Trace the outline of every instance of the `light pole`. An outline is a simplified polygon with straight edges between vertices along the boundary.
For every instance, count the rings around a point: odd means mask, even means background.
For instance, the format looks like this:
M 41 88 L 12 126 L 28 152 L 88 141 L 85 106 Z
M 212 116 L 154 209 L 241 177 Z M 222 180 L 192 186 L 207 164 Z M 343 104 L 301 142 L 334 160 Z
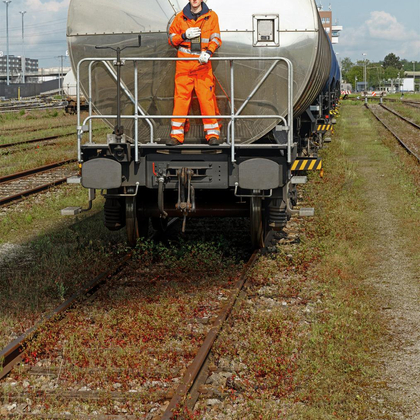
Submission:
M 25 77 L 26 63 L 25 56 L 24 37 L 24 16 L 26 12 L 27 11 L 22 11 L 18 12 L 22 15 L 22 57 L 21 61 L 22 73 L 22 83 L 25 83 Z
M 7 54 L 6 58 L 7 78 L 7 85 L 8 87 L 10 83 L 9 82 L 9 36 L 8 17 L 8 11 L 9 3 L 11 3 L 11 0 L 5 0 L 3 1 L 6 5 L 6 25 L 7 45 Z
M 355 77 L 355 92 L 357 92 L 357 83 L 358 79 L 356 75 Z
M 366 57 L 364 60 L 364 86 L 366 94 L 367 96 L 367 79 L 366 75 L 367 71 L 366 67 L 367 63 Z M 365 53 L 361 54 L 365 57 L 367 56 L 367 53 Z
M 63 75 L 63 60 L 67 57 L 63 55 L 61 55 L 56 58 L 60 58 L 61 62 L 60 62 L 59 79 L 59 95 L 62 96 L 62 88 L 61 79 Z

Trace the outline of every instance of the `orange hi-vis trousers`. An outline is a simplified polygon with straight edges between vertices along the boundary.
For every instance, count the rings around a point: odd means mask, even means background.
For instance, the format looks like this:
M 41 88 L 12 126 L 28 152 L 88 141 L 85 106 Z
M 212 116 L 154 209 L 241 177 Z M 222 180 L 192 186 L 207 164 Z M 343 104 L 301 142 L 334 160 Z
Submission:
M 187 72 L 179 73 L 175 75 L 175 86 L 173 115 L 188 115 L 192 97 L 193 90 L 195 90 L 199 103 L 202 115 L 217 115 L 219 114 L 216 102 L 215 93 L 214 78 L 210 63 L 201 68 Z M 207 141 L 212 137 L 219 139 L 220 135 L 220 128 L 217 119 L 207 118 L 203 118 L 205 137 Z M 182 143 L 184 139 L 185 118 L 173 118 L 171 121 L 172 130 L 171 131 L 171 137 L 176 139 Z

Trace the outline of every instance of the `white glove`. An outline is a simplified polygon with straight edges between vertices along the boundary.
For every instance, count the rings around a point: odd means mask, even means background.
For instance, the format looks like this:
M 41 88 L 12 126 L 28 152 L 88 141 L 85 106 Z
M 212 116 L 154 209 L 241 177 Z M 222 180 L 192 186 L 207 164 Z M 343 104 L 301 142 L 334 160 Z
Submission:
M 191 27 L 186 30 L 185 35 L 187 39 L 193 39 L 199 37 L 201 34 L 201 28 L 195 27 Z
M 208 63 L 209 59 L 210 59 L 211 55 L 205 51 L 202 51 L 200 56 L 199 56 L 198 60 L 200 64 L 204 64 Z

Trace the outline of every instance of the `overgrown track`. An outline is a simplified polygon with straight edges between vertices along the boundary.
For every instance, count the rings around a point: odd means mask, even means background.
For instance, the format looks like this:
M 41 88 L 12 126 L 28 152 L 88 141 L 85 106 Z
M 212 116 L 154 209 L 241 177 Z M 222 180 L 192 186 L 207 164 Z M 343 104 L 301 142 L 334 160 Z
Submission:
M 12 105 L 10 104 L 2 104 L 0 107 L 0 114 L 19 112 L 22 110 L 35 110 L 58 109 L 63 109 L 66 107 L 61 102 L 41 102 L 17 103 Z
M 403 116 L 399 113 L 392 109 L 386 106 L 382 103 L 380 106 L 398 117 L 399 118 L 404 121 L 411 125 L 417 129 L 420 130 L 420 126 L 408 119 Z
M 100 274 L 74 294 L 58 307 L 49 314 L 43 319 L 3 349 L 0 353 L 0 358 L 2 370 L 0 370 L 0 379 L 4 378 L 16 364 L 22 361 L 21 355 L 24 350 L 25 343 L 29 340 L 33 338 L 37 331 L 43 325 L 48 321 L 54 319 L 58 319 L 78 300 L 89 297 L 96 292 L 99 288 L 106 280 L 110 276 L 114 274 L 130 259 L 131 255 L 127 255 L 114 267 Z
M 68 164 L 76 162 L 76 158 L 64 161 L 58 162 L 29 170 L 1 177 L 0 178 L 0 206 L 16 201 L 22 198 L 45 190 L 53 186 L 65 183 L 68 177 L 76 174 L 78 172 Z
M 204 367 L 207 361 L 214 343 L 233 307 L 238 297 L 246 282 L 246 275 L 257 259 L 259 253 L 255 251 L 246 265 L 238 281 L 227 302 L 207 335 L 205 340 L 192 363 L 188 368 L 182 380 L 169 404 L 166 409 L 161 419 L 166 420 L 172 419 L 174 412 L 181 403 L 185 403 L 188 399 L 187 407 L 192 410 L 199 396 L 199 387 L 204 384 L 208 376 L 204 370 Z
M 383 102 L 398 103 L 399 103 L 411 106 L 416 108 L 420 108 L 420 102 L 418 101 L 413 101 L 401 99 L 391 98 L 383 97 L 382 100 Z M 381 97 L 369 97 L 369 100 L 381 100 Z
M 416 158 L 419 163 L 420 161 L 420 142 L 419 138 L 420 132 L 420 126 L 407 119 L 395 111 L 387 107 L 382 104 L 370 106 L 366 103 L 365 105 L 372 113 L 378 121 L 382 123 L 385 128 L 394 136 L 409 154 Z M 400 126 L 403 121 L 404 127 Z
M 52 140 L 56 140 L 61 138 L 70 136 L 74 136 L 74 133 L 68 133 L 70 134 L 57 135 L 28 140 L 21 141 L 17 142 L 4 144 L 0 144 L 0 149 L 5 149 L 14 147 L 18 147 L 21 145 L 35 143 L 47 142 Z
M 39 391 L 31 391 L 31 386 L 24 385 L 25 391 L 16 393 L 13 389 L 2 403 L 9 407 L 18 407 L 7 412 L 9 418 L 66 418 L 70 419 L 95 418 L 144 418 L 139 411 L 132 412 L 134 402 L 143 398 L 150 399 L 151 406 L 160 407 L 160 414 L 157 410 L 153 418 L 159 418 L 167 407 L 166 411 L 162 418 L 172 418 L 172 408 L 176 408 L 188 396 L 190 405 L 198 398 L 198 388 L 202 382 L 198 378 L 212 347 L 240 292 L 246 281 L 246 274 L 257 259 L 259 253 L 255 252 L 238 277 L 235 287 L 230 287 L 228 295 L 224 287 L 216 294 L 227 296 L 221 300 L 215 309 L 218 315 L 203 341 L 201 334 L 188 329 L 184 342 L 188 343 L 198 340 L 203 343 L 193 361 L 188 368 L 182 380 L 167 383 L 168 387 L 149 394 L 146 387 L 144 393 L 140 390 L 128 391 L 115 386 L 111 393 L 96 387 L 72 388 L 67 382 L 68 375 L 61 374 L 60 360 L 52 362 L 48 367 L 41 362 L 46 360 L 44 356 L 39 359 L 41 363 L 27 363 L 27 351 L 32 356 L 34 347 L 38 353 L 43 353 L 43 339 L 55 334 L 54 329 L 62 330 L 60 342 L 70 340 L 66 335 L 66 325 L 77 324 L 76 314 L 82 308 L 80 317 L 90 324 L 83 314 L 94 311 L 95 301 L 101 301 L 101 295 L 113 296 L 118 293 L 119 282 L 115 278 L 121 278 L 124 283 L 141 281 L 141 279 L 127 279 L 127 271 L 132 269 L 131 254 L 126 256 L 111 268 L 91 281 L 36 325 L 6 347 L 0 354 L 0 359 L 3 364 L 3 370 L 0 374 L 0 379 L 10 374 L 13 378 L 6 378 L 4 384 L 7 388 L 7 381 L 15 381 L 16 375 L 22 383 L 48 379 L 57 385 L 53 388 L 46 387 Z M 120 359 L 113 367 L 108 368 L 108 376 L 111 369 L 116 372 L 114 382 L 124 382 L 117 379 L 121 374 L 125 379 L 127 374 L 122 367 L 128 365 L 131 379 L 151 377 L 150 381 L 160 381 L 156 374 L 150 372 L 149 363 L 145 369 L 135 373 L 135 361 Z M 63 409 L 66 404 L 73 405 L 73 401 L 84 401 L 88 405 L 111 403 L 111 410 L 100 415 L 95 410 L 92 416 L 72 413 Z M 136 346 L 136 353 L 144 353 L 142 358 L 149 359 L 151 365 L 155 360 L 152 354 L 156 352 L 163 358 L 159 361 L 164 364 L 164 358 L 171 360 L 171 351 L 168 355 L 165 349 L 143 347 L 146 343 L 140 339 Z M 34 409 L 36 399 L 48 407 L 47 399 L 51 397 L 60 404 L 54 414 Z M 104 374 L 101 367 L 87 367 L 74 366 L 76 376 L 82 372 L 87 375 L 97 375 L 100 379 Z M 145 336 L 150 327 L 160 315 L 162 309 L 156 312 L 150 313 L 150 319 L 146 318 L 140 327 L 145 330 Z M 129 413 L 122 411 L 112 412 L 112 408 L 115 404 L 130 408 Z M 191 310 L 199 319 L 202 315 L 202 308 L 194 306 Z M 115 348 L 110 342 L 109 350 L 117 355 L 122 352 L 122 347 Z M 182 376 L 184 362 L 176 368 L 176 377 Z M 187 354 L 179 360 L 190 360 L 188 348 L 183 350 Z M 173 340 L 174 335 L 170 331 L 167 338 L 162 336 L 162 340 Z M 12 367 L 22 361 L 26 363 L 15 371 Z M 24 408 L 26 400 L 31 400 L 28 410 Z M 110 308 L 104 308 L 104 316 L 109 312 Z M 174 399 L 167 406 L 172 394 Z M 172 220 L 169 225 L 175 224 L 176 220 Z M 52 354 L 47 352 L 53 359 L 56 354 Z M 182 305 L 188 305 L 188 299 Z M 208 296 L 209 301 L 215 298 Z M 58 381 L 62 375 L 66 377 Z M 163 377 L 161 382 L 166 383 Z

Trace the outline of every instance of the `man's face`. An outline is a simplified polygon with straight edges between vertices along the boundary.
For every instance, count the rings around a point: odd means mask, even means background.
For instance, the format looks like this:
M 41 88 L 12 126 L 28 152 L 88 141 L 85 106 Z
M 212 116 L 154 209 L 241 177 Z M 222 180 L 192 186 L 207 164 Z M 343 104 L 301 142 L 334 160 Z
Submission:
M 201 5 L 202 1 L 203 0 L 189 0 L 190 4 L 192 8 L 197 8 Z

